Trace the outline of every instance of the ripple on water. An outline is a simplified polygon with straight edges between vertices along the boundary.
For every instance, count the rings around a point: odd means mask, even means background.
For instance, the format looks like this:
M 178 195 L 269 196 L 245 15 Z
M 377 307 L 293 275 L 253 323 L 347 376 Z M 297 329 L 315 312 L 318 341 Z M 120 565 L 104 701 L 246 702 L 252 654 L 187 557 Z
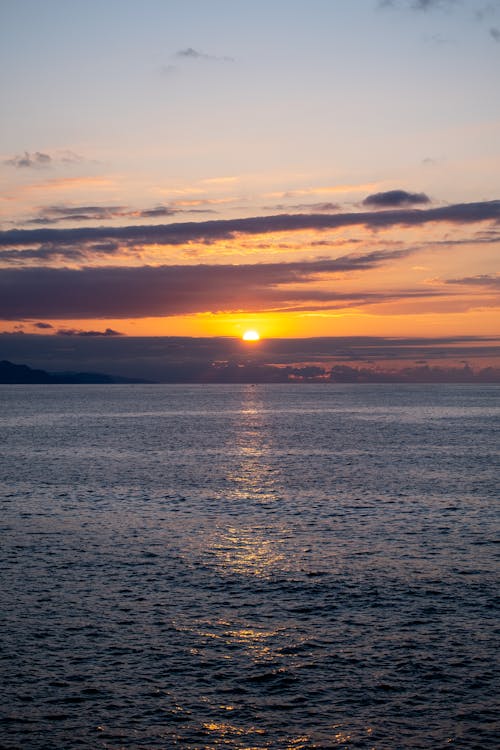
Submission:
M 495 525 L 498 448 L 493 423 L 499 412 L 492 399 L 499 389 L 430 388 L 144 387 L 1 390 L 0 430 L 6 447 L 0 462 L 3 543 L 0 551 L 2 623 L 0 745 L 8 750 L 183 748 L 231 748 L 269 750 L 324 748 L 492 750 L 497 747 L 495 702 L 499 682 L 496 665 L 498 536 Z

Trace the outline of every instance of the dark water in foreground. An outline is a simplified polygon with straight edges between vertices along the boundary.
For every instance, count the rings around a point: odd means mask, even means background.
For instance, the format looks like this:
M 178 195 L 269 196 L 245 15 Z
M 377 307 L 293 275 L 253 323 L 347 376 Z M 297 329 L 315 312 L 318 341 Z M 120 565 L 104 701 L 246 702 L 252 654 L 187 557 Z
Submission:
M 2 622 L 0 747 L 10 749 L 263 748 L 277 750 L 309 748 L 464 748 L 497 749 L 496 719 L 498 622 L 495 573 L 499 538 L 494 516 L 498 495 L 498 427 L 500 387 L 494 386 L 282 386 L 4 386 L 0 389 L 1 599 Z

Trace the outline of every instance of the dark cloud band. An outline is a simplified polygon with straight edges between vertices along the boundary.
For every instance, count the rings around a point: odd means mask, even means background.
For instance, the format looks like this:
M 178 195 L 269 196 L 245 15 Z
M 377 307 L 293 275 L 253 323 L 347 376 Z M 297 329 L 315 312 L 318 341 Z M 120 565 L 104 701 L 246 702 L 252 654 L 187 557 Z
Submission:
M 405 209 L 333 214 L 283 214 L 271 216 L 143 226 L 107 227 L 57 228 L 45 228 L 25 230 L 9 230 L 0 232 L 0 247 L 31 247 L 36 244 L 74 244 L 107 240 L 115 240 L 145 245 L 159 243 L 167 245 L 177 245 L 195 241 L 207 242 L 231 238 L 238 234 L 254 235 L 277 232 L 332 229 L 350 226 L 363 226 L 375 229 L 401 225 L 416 226 L 434 222 L 448 222 L 460 225 L 488 221 L 500 221 L 500 200 L 468 203 L 426 209 Z
M 363 255 L 348 255 L 331 260 L 245 265 L 210 265 L 142 267 L 105 267 L 76 269 L 37 267 L 0 269 L 0 317 L 4 319 L 45 318 L 57 319 L 96 318 L 119 318 L 179 315 L 210 311 L 215 312 L 242 310 L 283 309 L 297 309 L 306 301 L 345 307 L 354 304 L 366 304 L 394 299 L 395 294 L 365 292 L 359 293 L 340 292 L 330 281 L 330 288 L 307 288 L 307 284 L 329 274 L 370 269 L 408 255 L 410 251 L 377 251 Z M 399 292 L 399 296 L 435 296 L 436 289 Z

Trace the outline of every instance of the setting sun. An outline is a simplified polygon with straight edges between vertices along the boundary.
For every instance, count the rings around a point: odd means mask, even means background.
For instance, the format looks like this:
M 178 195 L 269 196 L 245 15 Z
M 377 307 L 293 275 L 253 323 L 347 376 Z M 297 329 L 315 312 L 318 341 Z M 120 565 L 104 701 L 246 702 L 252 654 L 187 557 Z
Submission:
M 258 332 L 254 330 L 246 330 L 242 337 L 244 341 L 248 341 L 250 342 L 255 341 L 259 341 L 260 340 L 260 336 Z

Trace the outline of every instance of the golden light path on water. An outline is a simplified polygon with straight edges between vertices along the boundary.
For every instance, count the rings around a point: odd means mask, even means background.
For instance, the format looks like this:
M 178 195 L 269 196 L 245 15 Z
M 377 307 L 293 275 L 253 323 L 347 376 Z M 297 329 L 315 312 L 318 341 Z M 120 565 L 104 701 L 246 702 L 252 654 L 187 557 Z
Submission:
M 206 537 L 204 555 L 222 576 L 233 577 L 268 578 L 289 568 L 284 542 L 290 533 L 284 524 L 237 524 L 238 515 L 231 515 L 225 525 L 220 524 Z M 278 501 L 281 477 L 274 461 L 273 466 L 267 457 L 271 446 L 264 419 L 264 405 L 256 389 L 249 385 L 244 387 L 233 447 L 239 458 L 237 468 L 228 473 L 227 480 L 231 490 L 231 499 L 238 503 L 248 501 L 269 508 Z M 176 623 L 176 628 L 191 632 L 192 636 L 221 647 L 228 660 L 232 650 L 245 651 L 253 665 L 267 665 L 266 669 L 286 679 L 288 670 L 276 667 L 281 637 L 286 636 L 287 624 L 272 628 L 258 627 L 236 615 L 233 620 L 222 619 L 198 621 L 197 626 Z M 256 723 L 242 727 L 233 722 L 215 721 L 203 723 L 203 729 L 210 734 L 211 746 L 233 748 L 237 746 L 243 750 L 267 750 L 273 747 L 266 739 L 267 732 Z M 303 734 L 286 740 L 282 750 L 300 750 L 311 747 L 311 736 Z M 347 738 L 338 728 L 331 727 L 334 744 L 342 744 Z M 237 711 L 238 707 L 233 705 L 219 705 L 220 709 L 229 712 Z
M 202 555 L 221 575 L 230 579 L 235 576 L 253 579 L 268 579 L 294 569 L 296 562 L 290 557 L 287 542 L 293 532 L 284 521 L 274 518 L 272 522 L 245 524 L 237 513 L 232 513 L 223 525 L 220 521 L 204 539 Z M 266 425 L 265 408 L 258 389 L 250 385 L 244 387 L 231 450 L 239 459 L 226 477 L 232 502 L 257 504 L 264 510 L 273 510 L 278 503 L 286 479 L 275 459 L 271 459 L 273 437 Z M 288 636 L 289 623 L 284 621 L 277 627 L 258 627 L 249 620 L 236 615 L 232 620 L 224 619 L 200 620 L 194 625 L 176 623 L 177 628 L 191 632 L 192 638 L 199 639 L 227 654 L 224 658 L 230 660 L 232 651 L 246 652 L 251 664 L 265 668 L 266 672 L 288 680 L 288 669 L 278 666 L 282 640 Z M 215 720 L 203 723 L 203 729 L 210 735 L 211 747 L 238 747 L 242 750 L 271 750 L 275 745 L 268 743 L 265 730 L 256 722 L 242 726 L 235 722 Z M 301 750 L 319 748 L 308 734 L 302 734 L 284 740 L 283 750 Z M 352 737 L 343 725 L 331 724 L 330 746 L 347 746 Z M 236 717 L 241 706 L 224 704 L 217 707 Z M 295 632 L 295 645 L 307 641 Z M 370 736 L 371 728 L 366 728 L 366 737 Z
M 263 416 L 263 405 L 257 390 L 250 385 L 245 388 L 235 436 L 234 448 L 240 458 L 237 467 L 228 474 L 227 478 L 233 500 L 237 501 L 257 503 L 262 507 L 274 504 L 278 497 L 281 477 L 275 461 L 272 466 L 268 456 L 271 446 Z M 265 576 L 279 569 L 285 557 L 281 542 L 287 531 L 283 522 L 278 526 L 274 523 L 270 529 L 267 525 L 260 526 L 236 524 L 237 516 L 231 516 L 231 522 L 226 527 L 218 528 L 212 543 L 212 552 L 215 556 L 215 564 L 223 571 L 239 575 Z

